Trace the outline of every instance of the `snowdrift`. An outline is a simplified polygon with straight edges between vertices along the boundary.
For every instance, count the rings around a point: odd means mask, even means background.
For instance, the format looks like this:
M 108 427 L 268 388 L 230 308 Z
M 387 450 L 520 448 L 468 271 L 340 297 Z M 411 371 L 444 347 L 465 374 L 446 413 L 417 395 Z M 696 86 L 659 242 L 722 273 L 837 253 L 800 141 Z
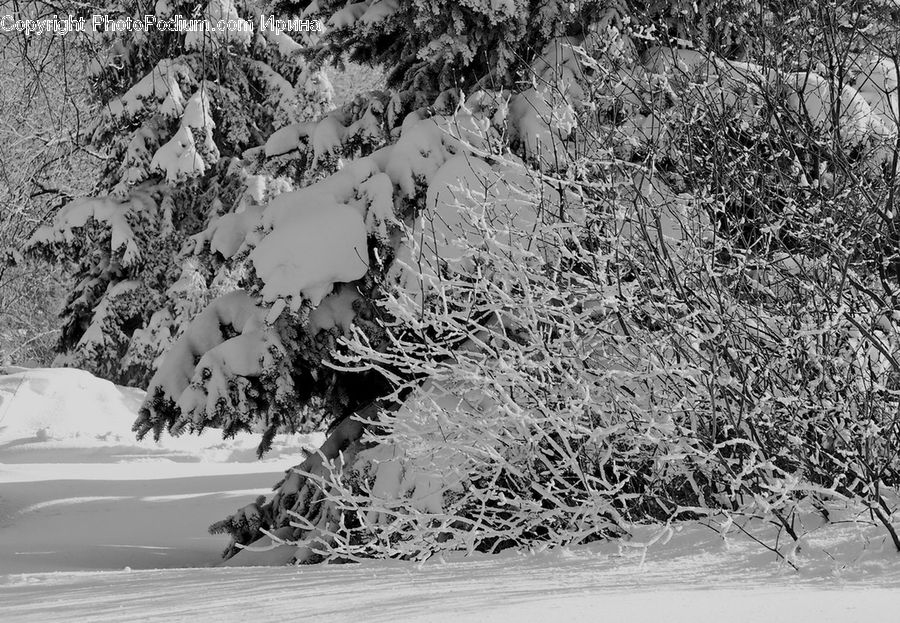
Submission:
M 136 441 L 132 426 L 145 395 L 143 390 L 118 386 L 82 370 L 64 368 L 46 369 L 0 368 L 0 463 L 85 461 L 92 454 L 100 461 L 124 462 L 154 458 L 185 462 L 256 462 L 256 447 L 259 442 L 258 435 L 242 434 L 224 441 L 220 431 L 211 429 L 198 436 L 167 437 L 157 442 L 150 440 Z M 304 448 L 316 443 L 317 435 L 279 435 L 265 461 L 270 463 L 301 457 Z
M 317 443 L 316 437 L 280 435 L 266 461 L 256 461 L 257 436 L 246 434 L 224 441 L 219 431 L 209 430 L 200 436 L 168 437 L 161 443 L 136 441 L 131 428 L 145 392 L 115 385 L 79 369 L 0 369 L 0 574 L 213 566 L 219 563 L 224 538 L 206 533 L 209 522 L 233 508 L 237 500 L 266 493 L 273 479 L 303 457 L 303 447 Z M 0 587 L 12 581 L 0 575 Z

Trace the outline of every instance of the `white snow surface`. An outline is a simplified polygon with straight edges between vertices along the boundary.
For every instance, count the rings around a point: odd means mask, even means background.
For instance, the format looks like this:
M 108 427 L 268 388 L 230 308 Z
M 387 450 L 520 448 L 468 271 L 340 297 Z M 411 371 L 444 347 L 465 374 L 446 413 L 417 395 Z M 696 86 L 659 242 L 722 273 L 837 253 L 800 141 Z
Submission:
M 224 442 L 214 430 L 200 436 L 137 442 L 129 430 L 144 392 L 115 386 L 76 369 L 28 370 L 0 369 L 0 621 L 243 621 L 248 618 L 325 621 L 689 621 L 846 622 L 895 620 L 900 584 L 900 559 L 878 527 L 842 522 L 812 530 L 796 560 L 799 572 L 776 560 L 773 554 L 733 530 L 724 537 L 700 523 L 685 523 L 666 533 L 661 526 L 634 526 L 631 540 L 535 552 L 448 558 L 424 563 L 384 562 L 332 566 L 244 568 L 216 567 L 225 538 L 206 534 L 206 526 L 268 490 L 286 468 L 299 462 L 301 447 L 319 441 L 301 436 L 281 437 L 264 462 L 253 460 L 257 440 L 249 435 Z
M 355 208 L 339 203 L 338 204 L 301 205 L 293 219 L 267 235 L 256 247 L 250 256 L 258 275 L 265 283 L 262 293 L 266 301 L 286 296 L 292 297 L 297 309 L 304 298 L 317 307 L 336 282 L 350 282 L 363 277 L 368 269 L 367 234 L 364 219 Z

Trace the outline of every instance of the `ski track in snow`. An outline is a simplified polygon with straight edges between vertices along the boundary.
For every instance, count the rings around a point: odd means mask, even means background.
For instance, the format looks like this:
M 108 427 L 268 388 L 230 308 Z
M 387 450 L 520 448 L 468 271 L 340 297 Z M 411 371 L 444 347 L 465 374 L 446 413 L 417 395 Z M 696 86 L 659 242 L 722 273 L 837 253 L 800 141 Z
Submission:
M 777 562 L 773 554 L 733 532 L 725 539 L 701 524 L 687 524 L 645 552 L 639 545 L 658 533 L 659 527 L 637 527 L 631 543 L 602 543 L 542 552 L 432 560 L 423 564 L 388 562 L 294 568 L 216 568 L 225 537 L 207 535 L 206 526 L 268 490 L 286 468 L 298 462 L 301 439 L 285 439 L 267 462 L 252 461 L 253 437 L 225 444 L 213 435 L 137 443 L 129 437 L 135 409 L 134 390 L 125 390 L 73 370 L 44 370 L 0 378 L 0 621 L 245 621 L 248 617 L 326 621 L 657 621 L 884 622 L 900 621 L 900 560 L 878 528 L 839 523 L 811 532 L 797 571 Z
M 472 561 L 419 566 L 376 564 L 306 568 L 192 569 L 10 575 L 0 587 L 5 621 L 16 620 L 140 621 L 201 619 L 235 621 L 252 617 L 301 618 L 314 621 L 524 621 L 557 620 L 678 621 L 862 621 L 871 618 L 890 622 L 889 612 L 896 613 L 897 583 L 885 585 L 756 581 L 739 577 L 739 569 L 724 582 L 690 560 L 648 571 L 632 564 L 621 567 L 603 556 L 575 556 L 565 561 L 551 555 L 538 555 L 531 559 Z

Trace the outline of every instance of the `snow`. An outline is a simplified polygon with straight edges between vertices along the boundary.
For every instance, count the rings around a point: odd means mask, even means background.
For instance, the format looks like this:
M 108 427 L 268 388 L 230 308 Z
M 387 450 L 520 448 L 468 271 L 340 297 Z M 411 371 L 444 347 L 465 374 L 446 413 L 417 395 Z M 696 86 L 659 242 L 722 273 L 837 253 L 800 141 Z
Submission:
M 271 106 L 275 108 L 276 124 L 279 125 L 301 121 L 297 118 L 298 106 L 301 96 L 297 89 L 281 75 L 264 62 L 254 60 L 247 63 L 257 79 L 263 84 Z M 305 79 L 298 80 L 298 85 L 302 86 L 309 77 L 308 73 Z
M 704 591 L 664 580 L 641 582 L 642 573 L 616 573 L 614 583 L 598 586 L 598 576 L 609 568 L 582 564 L 577 560 L 546 560 L 539 557 L 528 560 L 449 564 L 410 569 L 368 566 L 319 569 L 220 569 L 156 571 L 123 571 L 99 574 L 64 573 L 26 576 L 1 589 L 7 621 L 38 620 L 120 621 L 149 620 L 184 621 L 191 620 L 246 621 L 248 609 L 256 617 L 272 620 L 297 619 L 320 621 L 394 621 L 451 622 L 462 621 L 626 621 L 630 623 L 686 622 L 703 623 L 766 621 L 883 621 L 895 605 L 895 588 L 848 586 L 837 590 L 820 587 L 783 587 L 773 584 L 748 589 L 732 585 Z
M 900 586 L 900 560 L 877 527 L 846 522 L 814 528 L 796 558 L 797 572 L 733 529 L 724 537 L 695 521 L 665 531 L 661 526 L 634 526 L 631 540 L 543 551 L 433 560 L 421 564 L 386 562 L 294 568 L 216 568 L 225 538 L 206 534 L 206 526 L 266 491 L 285 469 L 300 461 L 300 447 L 318 441 L 302 436 L 279 436 L 266 462 L 253 461 L 257 440 L 249 434 L 224 443 L 213 430 L 198 436 L 136 442 L 130 431 L 143 391 L 119 387 L 75 369 L 9 369 L 0 379 L 0 616 L 6 622 L 29 621 L 246 620 L 249 608 L 255 617 L 325 621 L 357 620 L 363 612 L 367 621 L 582 621 L 619 620 L 633 622 L 807 621 L 838 622 L 891 620 Z
M 439 117 L 422 120 L 408 117 L 404 121 L 399 140 L 390 149 L 389 160 L 385 171 L 394 185 L 398 186 L 401 196 L 415 197 L 417 181 L 423 181 L 427 184 L 447 158 L 447 154 L 443 146 L 444 133 L 438 123 Z
M 190 74 L 188 68 L 180 62 L 170 59 L 162 59 L 154 69 L 133 86 L 120 98 L 115 99 L 109 102 L 109 112 L 114 116 L 118 117 L 125 116 L 130 117 L 135 115 L 149 105 L 154 106 L 170 97 L 175 101 L 182 96 L 177 80 Z M 171 104 L 167 104 L 167 111 Z
M 697 207 L 689 195 L 677 195 L 667 184 L 657 177 L 648 176 L 641 172 L 636 172 L 632 179 L 635 195 L 632 202 L 617 213 L 616 232 L 617 245 L 639 238 L 654 247 L 665 250 L 670 256 L 678 256 L 678 244 L 688 239 L 711 239 L 715 232 L 705 211 Z
M 255 330 L 262 325 L 262 312 L 246 292 L 239 290 L 224 295 L 211 302 L 187 327 L 184 333 L 169 351 L 164 361 L 150 382 L 148 393 L 152 395 L 158 393 L 176 399 L 187 387 L 194 372 L 196 362 L 205 354 L 226 340 L 222 327 L 229 327 L 238 333 Z
M 832 123 L 832 100 L 835 96 L 826 78 L 812 72 L 806 73 L 801 72 L 785 75 L 785 82 L 796 90 L 788 100 L 788 107 L 802 115 L 806 115 L 814 127 L 830 130 Z M 871 108 L 862 96 L 851 86 L 845 85 L 840 93 L 840 131 L 843 139 L 855 142 L 862 142 L 871 131 L 884 132 L 873 127 L 874 120 Z
M 346 129 L 337 117 L 330 115 L 319 122 L 316 125 L 312 135 L 312 142 L 314 157 L 313 166 L 324 161 L 330 156 L 338 152 L 347 133 Z
M 315 308 L 331 290 L 335 282 L 349 282 L 362 278 L 368 269 L 367 231 L 364 220 L 358 210 L 345 204 L 305 203 L 295 209 L 291 219 L 267 235 L 256 247 L 250 256 L 258 275 L 265 283 L 262 293 L 266 300 L 271 301 L 279 297 L 292 299 L 295 310 L 306 298 Z
M 646 52 L 643 67 L 653 78 L 665 77 L 674 81 L 697 80 L 711 86 L 718 82 L 726 89 L 717 93 L 733 103 L 750 101 L 754 98 L 738 95 L 742 89 L 757 90 L 762 85 L 788 85 L 791 90 L 787 103 L 789 108 L 821 131 L 830 131 L 833 123 L 832 111 L 834 100 L 839 100 L 840 116 L 838 126 L 842 139 L 853 144 L 863 143 L 870 138 L 890 142 L 897 132 L 897 115 L 899 111 L 896 74 L 890 59 L 870 54 L 852 55 L 848 57 L 851 73 L 855 73 L 856 85 L 844 84 L 838 94 L 825 74 L 825 68 L 781 75 L 753 64 L 729 61 L 693 50 L 655 47 Z M 648 123 L 636 120 L 618 131 L 628 134 L 644 134 L 649 138 Z M 623 81 L 630 89 L 638 86 L 635 77 L 629 76 Z M 884 160 L 884 149 L 877 150 L 872 154 L 875 161 Z M 708 103 L 716 104 L 716 98 L 711 98 Z
M 172 80 L 169 85 L 169 91 L 165 99 L 159 108 L 159 112 L 168 117 L 173 118 L 177 118 L 184 113 L 184 96 L 177 82 Z
M 249 206 L 241 212 L 229 213 L 213 219 L 207 229 L 192 237 L 196 242 L 195 253 L 198 253 L 207 241 L 211 251 L 221 254 L 223 258 L 228 259 L 235 255 L 241 247 L 247 234 L 256 226 L 263 211 L 263 206 Z
M 116 299 L 141 288 L 143 284 L 135 279 L 116 283 L 111 283 L 107 289 L 105 295 L 101 301 L 95 308 L 90 324 L 83 334 L 78 343 L 78 347 L 84 347 L 93 343 L 102 344 L 108 337 L 104 331 L 109 331 L 106 321 L 116 312 L 115 307 Z
M 223 538 L 206 535 L 205 527 L 210 521 L 229 514 L 247 497 L 263 494 L 283 470 L 301 460 L 301 446 L 317 442 L 318 436 L 280 436 L 266 462 L 255 461 L 256 436 L 244 435 L 225 443 L 217 430 L 198 436 L 165 439 L 164 443 L 136 442 L 131 427 L 144 394 L 141 390 L 119 387 L 77 369 L 12 370 L 0 377 L 0 562 L 0 591 L 19 582 L 13 574 L 55 571 L 216 565 Z M 0 599 L 3 620 L 7 620 L 8 595 Z
M 717 72 L 715 62 L 710 55 L 699 51 L 687 49 L 678 49 L 662 46 L 654 46 L 645 53 L 644 67 L 655 74 L 664 74 L 669 75 L 675 73 L 691 75 L 700 73 L 705 74 Z
M 212 132 L 215 127 L 212 117 L 206 84 L 200 86 L 188 101 L 184 109 L 180 127 L 170 140 L 155 153 L 151 161 L 150 169 L 165 172 L 167 181 L 174 183 L 187 178 L 203 174 L 207 166 L 219 159 L 218 149 L 213 140 Z M 196 145 L 195 132 L 204 139 L 202 145 Z M 204 155 L 210 162 L 204 162 Z
M 155 15 L 162 17 L 166 17 L 171 15 L 173 11 L 173 7 L 171 5 L 169 0 L 157 0 L 155 7 Z
M 280 54 L 284 56 L 287 56 L 301 52 L 305 48 L 289 36 L 278 30 L 270 30 L 266 29 L 264 35 L 270 42 L 276 45 Z
M 329 27 L 338 28 L 351 28 L 355 23 L 369 8 L 367 2 L 357 2 L 346 6 L 333 14 L 327 24 Z
M 136 440 L 132 427 L 145 394 L 142 390 L 117 386 L 81 370 L 65 368 L 41 369 L 2 368 L 0 372 L 0 483 L 42 480 L 61 469 L 53 466 L 53 462 L 85 464 L 70 473 L 92 479 L 117 479 L 119 474 L 128 479 L 152 478 L 156 472 L 165 477 L 178 477 L 180 463 L 190 463 L 193 467 L 185 468 L 205 475 L 218 473 L 222 467 L 210 466 L 221 463 L 235 463 L 225 471 L 251 472 L 258 468 L 246 464 L 256 460 L 257 437 L 253 435 L 240 435 L 233 440 L 223 441 L 220 431 L 210 430 L 200 435 L 165 438 L 159 442 Z M 271 466 L 286 456 L 300 458 L 300 446 L 311 443 L 307 435 L 282 435 L 267 456 L 268 472 L 277 473 Z M 5 508 L 4 496 L 0 494 L 0 518 Z M 115 469 L 103 468 L 104 463 L 116 463 Z
M 362 297 L 353 286 L 343 286 L 336 292 L 324 298 L 319 306 L 310 313 L 308 323 L 308 331 L 310 335 L 314 335 L 323 330 L 339 329 L 340 333 L 349 334 L 352 330 L 353 321 L 356 315 L 353 306 L 356 301 L 363 301 Z
M 146 124 L 134 132 L 129 143 L 121 166 L 122 176 L 116 190 L 125 191 L 148 177 L 148 165 L 151 159 L 151 150 L 155 151 L 157 142 L 156 132 Z M 161 109 L 162 114 L 168 114 L 165 110 L 178 111 L 174 116 L 180 114 L 183 109 L 183 104 L 180 109 L 175 105 L 174 100 L 167 98 L 167 105 L 166 110 Z
M 111 252 L 122 249 L 122 265 L 128 267 L 141 259 L 141 253 L 128 217 L 142 213 L 146 216 L 156 212 L 157 205 L 149 192 L 134 192 L 125 200 L 119 200 L 113 197 L 104 197 L 76 199 L 59 210 L 54 216 L 51 224 L 41 226 L 27 243 L 26 247 L 32 248 L 46 244 L 70 244 L 82 235 L 82 231 L 92 219 L 109 227 Z
M 271 157 L 282 155 L 296 149 L 300 146 L 300 139 L 308 136 L 316 124 L 309 122 L 291 124 L 280 129 L 270 136 L 265 145 L 265 152 L 266 156 Z
M 493 165 L 478 157 L 464 154 L 450 157 L 430 176 L 424 208 L 406 232 L 406 242 L 400 246 L 389 274 L 401 284 L 423 293 L 439 286 L 438 274 L 441 266 L 454 272 L 469 273 L 474 267 L 471 256 L 475 250 L 490 248 L 496 252 L 515 253 L 532 245 L 540 239 L 538 223 L 551 221 L 560 208 L 560 193 L 555 189 L 534 180 L 523 163 L 512 157 Z M 486 239 L 484 227 L 488 223 L 497 234 Z M 570 217 L 579 217 L 575 205 L 566 210 Z M 540 207 L 534 203 L 535 199 L 542 200 Z M 548 247 L 547 254 L 555 253 Z
M 395 14 L 399 9 L 399 0 L 375 0 L 365 11 L 359 19 L 363 23 L 367 25 L 373 25 L 386 19 Z
M 250 44 L 253 28 L 251 24 L 240 17 L 232 0 L 211 0 L 207 5 L 202 17 L 214 25 L 224 19 L 236 27 L 215 31 L 198 29 L 186 32 L 184 44 L 186 50 L 203 50 L 205 45 L 217 47 L 230 43 L 235 43 L 241 46 L 246 46 Z
M 208 425 L 233 430 L 235 423 L 227 416 L 218 415 L 225 404 L 239 410 L 246 417 L 250 409 L 245 379 L 261 377 L 267 371 L 277 370 L 285 357 L 285 351 L 275 333 L 269 330 L 249 330 L 245 329 L 242 334 L 227 340 L 206 352 L 196 365 L 192 382 L 176 400 L 183 416 L 170 430 L 174 434 L 181 434 L 188 421 L 199 429 Z M 285 378 L 281 389 L 287 394 L 293 394 L 294 388 L 289 378 Z
M 181 569 L 214 565 L 221 538 L 204 536 L 202 527 L 267 489 L 283 469 L 299 461 L 299 443 L 278 445 L 267 463 L 247 463 L 257 444 L 242 436 L 226 444 L 213 432 L 154 443 L 133 441 L 131 427 L 142 393 L 115 387 L 76 370 L 41 370 L 0 376 L 0 549 L 6 574 L 0 578 L 4 618 L 76 619 L 236 617 L 251 604 L 255 615 L 340 620 L 366 613 L 366 620 L 457 620 L 461 617 L 503 620 L 596 620 L 599 613 L 624 620 L 781 620 L 883 620 L 900 580 L 900 561 L 880 527 L 857 522 L 812 526 L 800 549 L 791 553 L 797 572 L 733 528 L 724 538 L 703 522 L 687 523 L 670 532 L 661 526 L 632 526 L 633 540 L 541 552 L 433 561 L 423 565 L 376 563 L 342 567 L 294 569 Z M 296 309 L 304 300 L 316 307 L 309 315 L 309 331 L 349 331 L 358 295 L 349 283 L 364 276 L 368 268 L 367 235 L 385 235 L 384 222 L 392 217 L 394 185 L 408 198 L 427 192 L 419 232 L 430 231 L 426 255 L 457 262 L 481 243 L 474 220 L 487 218 L 485 203 L 500 207 L 511 231 L 527 233 L 538 218 L 527 199 L 541 190 L 520 161 L 502 164 L 489 157 L 491 124 L 470 101 L 453 114 L 423 120 L 416 111 L 405 118 L 397 144 L 351 163 L 322 182 L 219 218 L 194 239 L 229 258 L 247 247 L 266 300 L 276 302 L 267 318 L 271 324 L 287 301 Z M 228 392 L 230 378 L 257 376 L 274 365 L 261 311 L 246 293 L 234 293 L 214 302 L 188 329 L 151 385 L 175 399 L 198 426 Z M 564 44 L 535 69 L 535 86 L 510 100 L 511 130 L 531 158 L 542 158 L 540 147 L 562 148 L 576 124 L 572 102 L 582 95 L 575 79 L 576 53 Z M 181 130 L 153 159 L 173 179 L 203 171 L 191 129 L 206 131 L 211 152 L 209 104 L 199 89 L 184 108 L 175 77 L 161 88 L 144 86 L 121 106 L 134 114 L 147 98 L 163 99 L 162 110 L 183 115 Z M 884 92 L 890 78 L 874 60 L 857 87 L 845 86 L 841 93 L 842 135 L 852 141 L 891 134 L 887 123 L 878 121 L 897 106 Z M 352 125 L 337 112 L 317 124 L 294 124 L 275 134 L 264 147 L 268 156 L 289 153 L 307 139 L 317 162 L 337 157 L 351 136 L 378 133 L 378 115 L 372 110 Z M 648 210 L 629 218 L 650 218 L 646 230 L 655 243 L 676 242 L 687 236 L 691 205 L 656 180 L 640 175 L 633 181 Z M 402 488 L 420 491 L 424 509 L 439 513 L 440 505 L 428 478 L 400 482 L 400 462 L 382 445 L 369 452 L 379 469 L 374 492 L 391 497 Z M 807 112 L 814 124 L 827 127 L 831 86 L 817 73 L 787 75 L 795 94 L 790 104 Z M 651 51 L 646 68 L 655 74 L 723 73 L 718 78 L 738 78 L 696 51 L 665 49 Z M 637 114 L 619 129 L 636 143 L 657 143 L 666 133 L 663 119 Z M 368 22 L 396 2 L 359 3 L 338 11 L 331 23 L 339 27 Z M 70 236 L 90 218 L 103 221 L 112 203 L 73 204 L 61 234 Z M 133 237 L 124 218 L 111 224 L 114 250 Z M 287 109 L 295 91 L 285 80 L 266 79 Z M 250 557 L 255 562 L 285 560 L 284 549 L 274 548 Z M 411 265 L 411 246 L 400 250 L 396 266 Z M 210 3 L 209 12 L 234 10 L 231 1 Z M 622 214 L 622 233 L 633 227 Z M 205 386 L 195 375 L 209 371 Z M 497 11 L 512 4 L 491 1 Z M 135 142 L 134 161 L 144 156 Z
M 491 10 L 497 13 L 503 14 L 506 16 L 514 16 L 516 13 L 516 6 L 514 0 L 490 0 Z
M 541 159 L 545 166 L 554 166 L 559 160 L 566 160 L 562 157 L 555 158 L 553 154 L 565 151 L 560 139 L 566 137 L 574 126 L 574 111 L 569 104 L 563 101 L 550 90 L 530 88 L 514 96 L 510 104 L 510 109 L 513 119 L 513 131 L 517 140 L 523 145 L 529 157 Z

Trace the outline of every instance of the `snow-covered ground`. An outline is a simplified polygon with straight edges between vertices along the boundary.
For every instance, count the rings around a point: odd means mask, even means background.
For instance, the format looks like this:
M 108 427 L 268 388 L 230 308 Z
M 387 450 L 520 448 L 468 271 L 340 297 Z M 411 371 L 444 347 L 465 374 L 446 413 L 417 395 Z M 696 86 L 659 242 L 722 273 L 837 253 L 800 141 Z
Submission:
M 638 546 L 660 535 L 660 527 L 637 527 L 630 543 L 607 543 L 542 552 L 434 561 L 423 564 L 375 562 L 359 565 L 288 568 L 216 568 L 225 537 L 208 535 L 205 527 L 269 488 L 283 470 L 299 461 L 301 445 L 315 441 L 298 436 L 280 439 L 265 461 L 255 461 L 256 439 L 249 435 L 224 443 L 215 430 L 193 437 L 136 442 L 130 429 L 143 392 L 114 386 L 80 370 L 20 370 L 0 376 L 0 621 L 272 620 L 302 618 L 313 621 L 660 621 L 898 621 L 900 598 L 900 559 L 878 527 L 843 522 L 814 529 L 795 558 L 799 571 L 777 561 L 772 553 L 731 529 L 726 538 L 702 524 L 686 524 L 646 548 Z

